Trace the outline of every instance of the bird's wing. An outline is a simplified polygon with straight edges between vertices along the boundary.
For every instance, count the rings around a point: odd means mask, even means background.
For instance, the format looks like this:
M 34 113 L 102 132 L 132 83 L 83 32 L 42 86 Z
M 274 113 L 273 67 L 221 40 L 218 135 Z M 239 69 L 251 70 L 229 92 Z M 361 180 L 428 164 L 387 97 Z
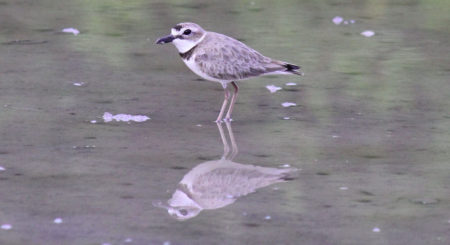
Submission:
M 239 80 L 279 71 L 284 71 L 287 69 L 279 62 L 266 57 L 239 41 L 221 34 L 212 32 L 209 32 L 205 38 L 196 49 L 195 61 L 201 71 L 216 79 L 227 81 L 234 80 Z

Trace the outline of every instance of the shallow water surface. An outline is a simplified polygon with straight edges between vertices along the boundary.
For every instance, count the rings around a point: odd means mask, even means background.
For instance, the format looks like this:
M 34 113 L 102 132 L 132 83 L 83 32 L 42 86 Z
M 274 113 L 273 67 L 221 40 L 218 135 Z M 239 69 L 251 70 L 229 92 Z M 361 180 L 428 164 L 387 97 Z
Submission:
M 23 1 L 2 0 L 0 8 L 0 244 L 89 244 L 343 244 L 409 244 L 450 244 L 450 150 L 450 54 L 449 1 L 167 1 L 57 1 L 51 0 Z M 181 21 L 193 21 L 207 29 L 233 36 L 268 56 L 301 65 L 306 76 L 268 76 L 240 82 L 240 92 L 231 124 L 219 126 L 212 122 L 217 116 L 224 95 L 220 84 L 204 81 L 187 69 L 172 45 L 156 46 L 153 42 L 159 37 L 168 34 L 171 27 Z M 281 177 L 266 185 L 256 186 L 259 170 L 274 172 L 297 168 L 295 176 Z M 162 208 L 170 204 L 184 205 L 179 215 L 202 208 L 195 216 L 179 221 Z M 211 183 L 215 185 L 197 185 L 198 193 L 191 193 L 190 183 Z M 78 34 L 61 32 L 66 28 L 78 29 Z M 204 163 L 212 163 L 205 171 L 198 171 Z M 180 197 L 167 202 L 178 189 Z M 236 142 L 236 150 L 230 145 L 225 142 Z M 222 170 L 214 172 L 218 163 Z M 231 171 L 226 163 L 237 168 Z

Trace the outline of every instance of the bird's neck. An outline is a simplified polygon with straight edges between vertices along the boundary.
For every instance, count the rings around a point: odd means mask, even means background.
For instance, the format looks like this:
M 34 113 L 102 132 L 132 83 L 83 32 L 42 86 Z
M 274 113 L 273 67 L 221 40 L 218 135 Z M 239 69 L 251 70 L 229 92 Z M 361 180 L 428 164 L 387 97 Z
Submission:
M 181 59 L 188 60 L 191 58 L 191 57 L 194 51 L 198 45 L 193 46 L 191 49 L 190 49 L 187 51 L 183 53 L 180 52 L 179 55 L 183 58 Z

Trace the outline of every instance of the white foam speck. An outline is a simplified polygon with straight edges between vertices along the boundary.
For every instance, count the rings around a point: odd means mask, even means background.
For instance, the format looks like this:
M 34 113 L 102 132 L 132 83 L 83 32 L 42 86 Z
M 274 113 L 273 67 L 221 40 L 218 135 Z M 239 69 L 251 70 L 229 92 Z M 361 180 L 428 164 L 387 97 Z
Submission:
M 166 241 L 162 244 L 165 245 L 171 245 L 171 242 L 170 241 Z
M 127 238 L 123 241 L 126 243 L 130 243 L 133 242 L 133 239 L 131 238 Z
M 6 169 L 4 167 L 0 166 L 0 171 L 5 171 Z
M 12 229 L 12 225 L 10 224 L 3 224 L 3 226 L 2 224 L 0 228 L 4 230 L 8 230 Z
M 339 138 L 341 136 L 337 135 L 332 135 L 332 138 Z
M 343 19 L 342 17 L 338 16 L 337 16 L 332 19 L 332 20 L 334 24 L 339 25 L 342 23 Z
M 199 127 L 202 127 L 202 124 L 198 124 L 195 126 Z
M 77 29 L 75 28 L 64 28 L 62 31 L 62 32 L 67 33 L 71 33 L 76 36 L 77 35 L 81 32 Z
M 353 24 L 355 23 L 355 20 L 351 19 L 353 20 L 350 20 L 350 23 Z
M 372 231 L 376 233 L 377 233 L 381 231 L 380 228 L 376 227 L 374 227 Z
M 287 86 L 295 86 L 298 84 L 291 82 L 289 83 L 284 84 Z
M 112 245 L 109 243 L 102 243 L 102 245 Z
M 95 149 L 96 147 L 96 145 L 85 145 L 83 146 L 74 146 L 71 148 L 76 149 Z
M 80 87 L 81 86 L 85 85 L 85 83 L 83 82 L 74 82 L 73 85 L 76 86 Z
M 91 120 L 90 123 L 95 124 L 98 122 L 95 120 Z
M 138 122 L 142 122 L 146 121 L 150 119 L 150 117 L 143 115 L 136 115 L 122 114 L 112 115 L 111 113 L 107 112 L 105 112 L 103 116 L 103 120 L 106 122 L 111 122 L 112 120 L 119 121 L 129 122 L 131 121 Z
M 267 220 L 271 220 L 271 216 L 267 215 L 267 217 L 266 215 L 264 219 Z
M 288 117 L 283 117 L 284 120 L 290 120 L 292 118 Z
M 290 166 L 290 164 L 284 164 L 280 166 L 284 168 L 289 168 Z
M 344 186 L 343 186 L 338 189 L 342 190 L 348 190 L 348 187 Z
M 296 103 L 289 102 L 285 102 L 281 104 L 283 107 L 291 107 L 296 106 Z
M 366 37 L 371 37 L 375 35 L 375 32 L 371 30 L 367 30 L 362 32 L 361 31 L 361 35 L 365 36 Z
M 63 221 L 62 218 L 55 218 L 53 222 L 56 224 L 60 224 L 64 222 Z
M 347 20 L 343 22 L 344 25 L 348 25 L 349 23 Z
M 235 197 L 233 195 L 229 194 L 225 196 L 227 197 L 225 198 L 232 199 Z
M 279 190 L 279 187 L 274 187 L 271 189 L 275 190 Z
M 283 89 L 280 87 L 278 87 L 274 85 L 267 85 L 266 88 L 271 92 L 269 93 L 273 93 L 278 92 L 276 91 Z

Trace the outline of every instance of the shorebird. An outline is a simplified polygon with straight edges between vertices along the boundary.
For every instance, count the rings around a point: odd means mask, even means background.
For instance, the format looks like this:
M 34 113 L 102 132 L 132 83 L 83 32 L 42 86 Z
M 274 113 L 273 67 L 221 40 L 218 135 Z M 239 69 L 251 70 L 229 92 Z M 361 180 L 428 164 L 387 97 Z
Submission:
M 231 96 L 231 101 L 224 120 L 231 121 L 231 116 L 238 92 L 237 81 L 270 74 L 288 74 L 303 75 L 299 66 L 282 61 L 272 59 L 263 55 L 239 41 L 231 37 L 218 33 L 206 31 L 200 26 L 194 23 L 185 22 L 175 25 L 171 30 L 171 34 L 167 36 L 159 38 L 155 44 L 173 43 L 178 50 L 179 54 L 187 66 L 197 75 L 207 80 L 221 83 L 224 89 L 225 97 L 216 122 L 222 121 L 225 110 L 230 99 L 230 91 L 226 88 L 230 82 L 234 89 Z

